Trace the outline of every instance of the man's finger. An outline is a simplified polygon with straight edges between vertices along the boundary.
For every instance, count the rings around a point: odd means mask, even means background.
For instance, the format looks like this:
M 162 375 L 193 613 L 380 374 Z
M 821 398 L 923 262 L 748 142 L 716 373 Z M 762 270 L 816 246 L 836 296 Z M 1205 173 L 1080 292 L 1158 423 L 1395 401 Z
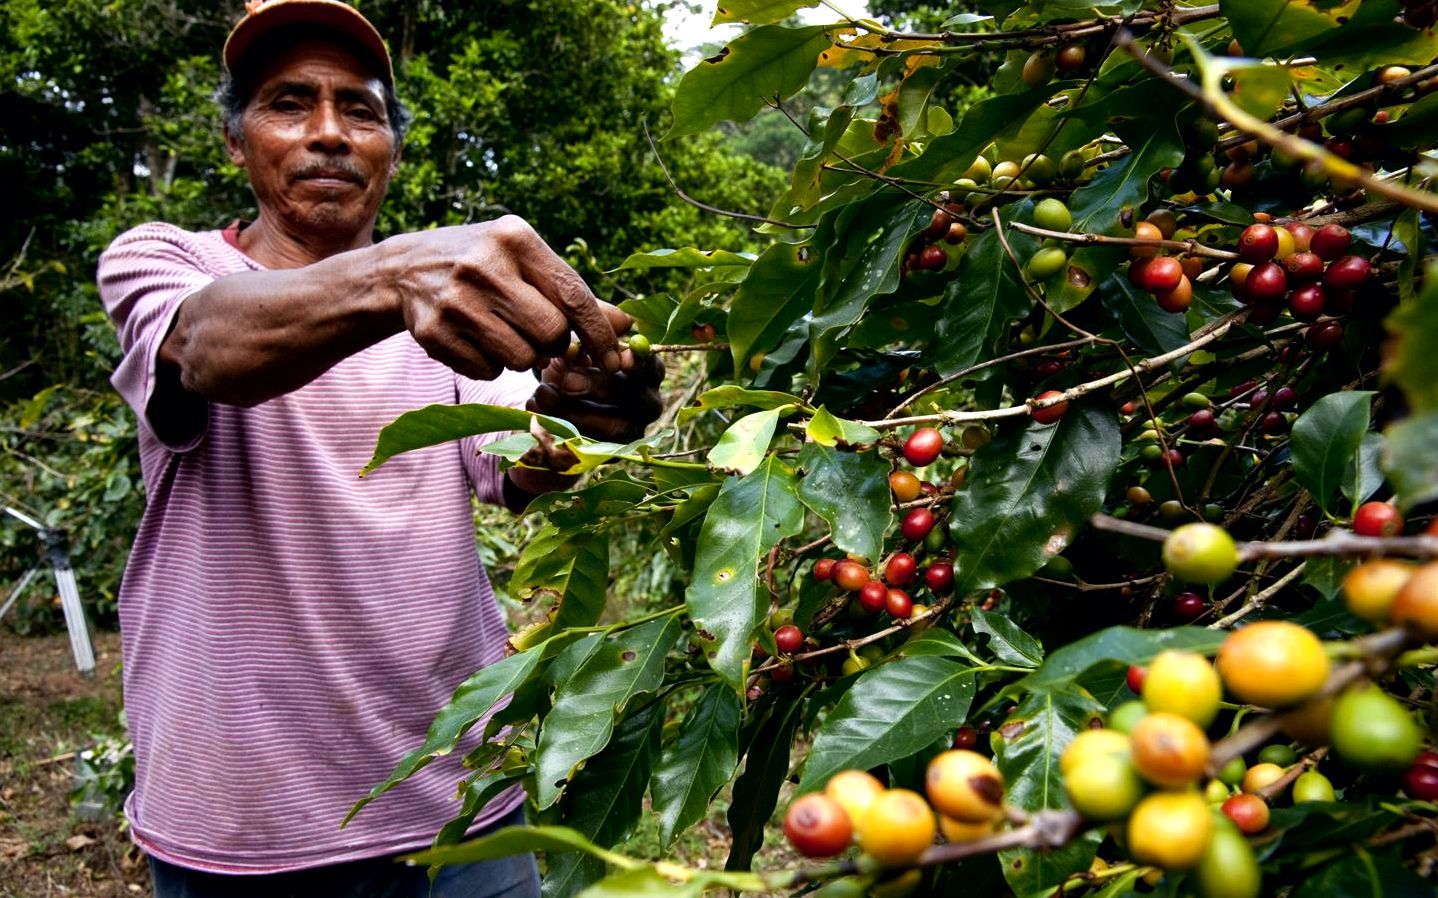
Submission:
M 543 250 L 533 253 L 526 253 L 520 262 L 526 280 L 563 313 L 589 353 L 606 371 L 617 372 L 623 366 L 618 351 L 616 330 L 601 304 L 578 274 L 542 243 Z

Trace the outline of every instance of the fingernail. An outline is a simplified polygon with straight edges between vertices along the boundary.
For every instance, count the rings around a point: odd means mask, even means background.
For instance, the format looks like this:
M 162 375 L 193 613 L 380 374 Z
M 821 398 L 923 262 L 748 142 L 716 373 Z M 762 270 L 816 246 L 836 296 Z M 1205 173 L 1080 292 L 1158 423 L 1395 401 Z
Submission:
M 610 373 L 618 373 L 622 368 L 622 361 L 619 354 L 616 349 L 611 348 L 604 354 L 602 362 L 604 368 Z
M 569 372 L 564 377 L 562 381 L 562 387 L 567 392 L 575 393 L 586 392 L 590 388 L 589 378 L 584 374 L 577 372 Z

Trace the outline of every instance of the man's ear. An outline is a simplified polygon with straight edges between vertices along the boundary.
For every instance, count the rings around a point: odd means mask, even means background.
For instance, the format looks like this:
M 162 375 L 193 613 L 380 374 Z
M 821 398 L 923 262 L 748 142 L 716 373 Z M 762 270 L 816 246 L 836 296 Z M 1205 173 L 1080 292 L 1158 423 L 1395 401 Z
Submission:
M 392 180 L 396 175 L 401 161 L 403 148 L 402 145 L 397 145 L 393 155 L 389 170 L 389 178 Z
M 232 163 L 241 168 L 245 167 L 246 159 L 242 140 L 231 132 L 229 125 L 227 122 L 224 126 L 224 136 L 228 154 Z

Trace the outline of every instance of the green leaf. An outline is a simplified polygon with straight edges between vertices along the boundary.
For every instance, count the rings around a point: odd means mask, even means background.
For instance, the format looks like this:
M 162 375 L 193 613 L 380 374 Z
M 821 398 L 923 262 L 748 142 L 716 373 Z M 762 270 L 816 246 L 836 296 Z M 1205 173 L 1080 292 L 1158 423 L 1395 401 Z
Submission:
M 1295 2 L 1291 0 L 1225 0 L 1220 4 L 1247 56 L 1285 58 L 1309 54 L 1316 55 L 1324 67 L 1359 72 L 1381 64 L 1407 64 L 1426 65 L 1438 52 L 1431 30 L 1413 29 L 1394 20 L 1402 8 L 1392 0 L 1331 0 L 1321 3 Z
M 754 853 L 763 845 L 765 828 L 777 805 L 780 790 L 789 773 L 790 754 L 797 728 L 802 716 L 803 702 L 796 701 L 771 705 L 768 716 L 763 719 L 752 735 L 743 773 L 736 779 L 727 816 L 731 837 L 731 848 L 724 868 L 731 871 L 750 870 Z
M 797 534 L 803 525 L 803 508 L 796 497 L 797 481 L 792 471 L 771 455 L 751 475 L 727 479 L 705 518 L 699 538 L 693 576 L 686 595 L 686 605 L 697 629 L 706 630 L 716 638 L 709 660 L 714 670 L 737 691 L 741 686 L 752 648 L 753 632 L 769 600 L 758 591 L 757 566 L 762 555 L 780 539 Z
M 555 803 L 578 764 L 600 752 L 609 741 L 615 722 L 633 696 L 656 690 L 663 681 L 665 656 L 680 634 L 678 615 L 671 614 L 603 638 L 565 681 L 558 682 L 553 706 L 542 722 L 537 748 L 535 802 L 541 810 Z
M 887 173 L 894 177 L 922 182 L 951 183 L 961 177 L 986 146 L 1005 135 L 1016 133 L 1034 110 L 1039 108 L 1055 93 L 1056 84 L 1017 93 L 994 96 L 970 106 L 953 132 L 929 141 L 921 156 L 902 162 Z
M 819 5 L 819 0 L 721 0 L 710 27 L 728 23 L 741 23 L 755 25 L 769 24 L 784 21 L 800 9 L 811 8 Z
M 829 524 L 834 544 L 841 551 L 868 559 L 878 559 L 883 551 L 884 536 L 893 519 L 887 476 L 891 467 L 875 452 L 854 452 L 832 448 L 816 443 L 807 443 L 800 453 L 799 464 L 805 473 L 799 484 L 799 499 Z
M 572 425 L 562 420 L 509 407 L 483 404 L 463 404 L 459 405 L 433 405 L 405 413 L 381 430 L 373 457 L 359 473 L 364 477 L 394 456 L 406 452 L 479 434 L 514 431 L 527 432 L 531 421 L 536 419 L 551 433 L 566 439 L 581 436 Z
M 1324 599 L 1331 599 L 1337 595 L 1348 572 L 1355 566 L 1354 562 L 1343 558 L 1318 556 L 1306 559 L 1301 582 L 1317 590 Z
M 973 669 L 939 656 L 919 656 L 887 663 L 863 672 L 828 715 L 816 735 L 799 786 L 800 793 L 820 788 L 838 771 L 853 767 L 866 769 L 914 754 L 966 719 L 976 689 Z
M 603 859 L 614 857 L 612 853 L 596 845 L 573 828 L 558 826 L 511 826 L 475 840 L 457 845 L 440 847 L 405 855 L 399 859 L 420 864 L 435 865 L 465 864 L 498 859 L 524 853 L 539 851 L 581 851 Z
M 672 103 L 673 121 L 665 139 L 699 133 L 724 120 L 746 121 L 761 109 L 767 100 L 784 100 L 803 87 L 817 64 L 819 53 L 831 46 L 826 25 L 789 28 L 777 25 L 766 25 L 750 30 L 733 41 L 716 55 L 702 61 L 683 75 Z
M 1184 650 L 1207 654 L 1215 653 L 1227 634 L 1222 631 L 1191 627 L 1183 627 L 1161 630 L 1144 630 L 1121 626 L 1106 628 L 1055 650 L 1039 669 L 1018 683 L 1015 689 L 1031 692 L 1061 689 L 1081 682 L 1090 671 L 1101 666 L 1115 666 L 1146 665 L 1163 650 Z
M 432 844 L 438 846 L 458 843 L 463 840 L 478 813 L 487 803 L 512 786 L 520 784 L 527 775 L 527 768 L 508 774 L 497 772 L 476 774 L 461 787 L 463 799 L 460 813 L 444 825 L 437 834 Z
M 609 548 L 607 540 L 560 530 L 551 524 L 544 527 L 526 545 L 515 565 L 509 588 L 521 597 L 532 597 L 538 592 L 556 597 L 559 609 L 551 624 L 554 632 L 570 627 L 586 627 L 596 624 L 606 604 L 609 569 Z
M 780 417 L 793 411 L 793 406 L 786 405 L 749 414 L 735 421 L 722 435 L 706 457 L 713 467 L 745 474 L 751 472 L 761 463 L 772 441 Z
M 1400 303 L 1384 322 L 1392 339 L 1385 366 L 1387 380 L 1402 390 L 1410 408 L 1416 413 L 1438 411 L 1438 263 L 1427 266 L 1421 293 Z
M 997 658 L 1005 663 L 1035 669 L 1042 663 L 1044 654 L 1042 645 L 1032 636 L 1025 632 L 1003 614 L 975 610 L 970 623 L 976 633 L 988 636 L 988 648 Z
M 1074 231 L 1104 234 L 1119 234 L 1124 231 L 1119 214 L 1126 207 L 1137 211 L 1147 197 L 1149 181 L 1163 169 L 1177 166 L 1184 159 L 1183 143 L 1176 122 L 1175 110 L 1178 104 L 1149 114 L 1116 127 L 1133 151 L 1097 174 L 1089 182 L 1073 192 L 1070 202 Z
M 1319 399 L 1295 421 L 1292 430 L 1291 443 L 1295 477 L 1310 493 L 1321 509 L 1330 515 L 1335 514 L 1332 500 L 1344 480 L 1345 472 L 1351 469 L 1369 425 L 1372 391 L 1349 391 L 1328 394 Z
M 948 375 L 1002 354 L 1010 336 L 1011 324 L 1031 312 L 1034 303 L 1024 288 L 1017 268 L 1004 252 L 996 230 L 990 228 L 972 239 L 956 275 L 945 287 L 934 338 L 925 353 L 941 374 Z M 1006 235 L 1017 257 L 1023 261 L 1037 249 L 1038 243 L 1019 231 Z M 977 381 L 991 376 L 994 369 L 974 375 Z
M 387 779 L 375 787 L 351 808 L 341 825 L 345 825 L 367 804 L 429 764 L 433 760 L 452 751 L 466 732 L 488 713 L 498 700 L 512 693 L 530 677 L 546 652 L 546 646 L 537 647 L 505 658 L 480 670 L 463 682 L 456 690 L 449 703 L 439 711 L 429 729 L 423 744 L 405 755 Z
M 1114 411 L 1098 403 L 1074 405 L 1057 424 L 1045 425 L 1031 421 L 1023 430 L 1012 432 L 985 445 L 972 457 L 965 488 L 955 493 L 951 507 L 950 534 L 956 546 L 956 594 L 963 595 L 1030 576 L 1070 543 L 1082 525 L 1101 507 L 1107 484 L 1119 462 L 1120 432 Z
M 1383 435 L 1367 431 L 1363 436 L 1359 450 L 1345 474 L 1341 488 L 1344 495 L 1355 509 L 1377 491 L 1383 484 L 1383 475 L 1380 464 L 1384 443 Z
M 723 685 L 715 684 L 708 687 L 685 717 L 676 739 L 664 748 L 651 785 L 654 811 L 659 817 L 661 843 L 668 848 L 678 834 L 703 818 L 713 797 L 733 774 L 738 762 L 738 734 L 740 706 L 737 694 Z
M 1322 5 L 1288 0 L 1220 0 L 1220 8 L 1247 56 L 1255 58 L 1287 55 L 1285 51 L 1303 46 L 1337 26 L 1334 15 L 1322 11 L 1323 7 L 1331 7 L 1334 13 L 1347 16 L 1360 5 L 1352 0 Z
M 1381 461 L 1383 469 L 1399 500 L 1400 506 L 1406 510 L 1412 506 L 1438 498 L 1438 453 L 1433 450 L 1438 444 L 1438 412 L 1427 412 L 1390 425 L 1385 432 L 1386 442 Z
M 627 270 L 646 270 L 658 268 L 674 268 L 697 269 L 730 266 L 748 267 L 756 260 L 752 254 L 735 253 L 725 250 L 701 250 L 692 246 L 678 249 L 660 249 L 632 254 L 614 271 Z
M 679 307 L 679 302 L 666 293 L 657 293 L 651 295 L 628 299 L 619 304 L 619 309 L 634 318 L 636 330 L 647 338 L 654 342 L 662 342 L 668 330 L 669 323 Z
M 922 655 L 936 655 L 963 658 L 980 667 L 986 663 L 968 646 L 961 641 L 957 635 L 946 629 L 935 627 L 931 627 L 922 630 L 903 643 L 901 650 L 905 657 L 912 657 Z
M 741 407 L 750 407 L 762 409 L 776 409 L 786 406 L 805 407 L 798 397 L 787 393 L 761 390 L 748 390 L 736 385 L 725 385 L 703 392 L 692 404 L 681 411 L 678 418 L 679 422 L 683 424 L 707 411 Z
M 643 813 L 643 797 L 659 752 L 665 716 L 663 701 L 651 701 L 620 722 L 609 744 L 578 771 L 561 804 L 563 821 L 601 847 L 610 847 L 628 838 Z M 601 859 L 583 852 L 551 852 L 547 858 L 544 892 L 549 895 L 570 895 L 605 876 L 605 862 Z
M 841 445 L 847 448 L 865 447 L 876 443 L 880 437 L 880 432 L 859 422 L 835 417 L 825 408 L 820 406 L 806 425 L 806 433 L 809 439 L 821 445 L 831 447 Z
M 1142 293 L 1132 286 L 1125 275 L 1117 273 L 1105 282 L 1104 298 L 1109 309 L 1117 314 L 1124 334 L 1149 357 L 1163 354 L 1186 344 L 1190 339 L 1185 315 L 1166 312 L 1157 305 L 1151 294 Z M 1185 359 L 1175 360 L 1175 366 L 1181 368 Z
M 1307 871 L 1292 898 L 1432 898 L 1433 884 L 1418 875 L 1402 864 L 1401 849 L 1395 847 L 1379 852 L 1373 852 L 1359 844 L 1350 844 L 1337 860 L 1316 871 Z
M 824 256 L 824 265 L 810 329 L 812 348 L 811 373 L 816 377 L 837 351 L 836 341 L 841 332 L 859 320 L 875 297 L 893 293 L 899 285 L 899 263 L 915 231 L 932 218 L 932 209 L 903 195 L 880 193 L 845 207 L 835 216 L 833 241 Z
M 696 898 L 704 893 L 710 886 L 710 877 L 702 875 L 680 882 L 676 882 L 661 874 L 656 867 L 647 866 L 634 869 L 620 871 L 597 882 L 578 894 L 577 898 L 644 898 L 648 896 L 655 898 Z
M 786 330 L 812 308 L 822 269 L 821 254 L 810 244 L 774 243 L 755 262 L 739 287 L 730 305 L 727 333 L 736 371 L 746 371 L 751 355 L 757 351 L 767 352 L 778 345 Z
M 1067 807 L 1058 758 L 1077 733 L 1088 728 L 1102 709 L 1092 697 L 1075 686 L 1033 693 L 1025 699 L 996 732 L 994 743 L 995 760 L 1006 784 L 1006 804 L 1027 811 Z M 1091 866 L 1102 834 L 1090 831 L 1056 850 L 1011 849 L 999 853 L 1000 864 L 1009 883 L 1017 895 L 1031 895 Z

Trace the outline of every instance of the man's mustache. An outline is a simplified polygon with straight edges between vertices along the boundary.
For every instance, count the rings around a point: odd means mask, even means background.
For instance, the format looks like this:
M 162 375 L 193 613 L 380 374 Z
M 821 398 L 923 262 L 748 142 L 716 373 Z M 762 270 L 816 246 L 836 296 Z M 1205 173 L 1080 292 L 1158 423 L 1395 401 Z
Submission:
M 303 165 L 293 173 L 292 180 L 300 180 L 325 177 L 346 179 L 363 184 L 365 180 L 362 172 L 353 163 L 332 161 L 317 162 Z

